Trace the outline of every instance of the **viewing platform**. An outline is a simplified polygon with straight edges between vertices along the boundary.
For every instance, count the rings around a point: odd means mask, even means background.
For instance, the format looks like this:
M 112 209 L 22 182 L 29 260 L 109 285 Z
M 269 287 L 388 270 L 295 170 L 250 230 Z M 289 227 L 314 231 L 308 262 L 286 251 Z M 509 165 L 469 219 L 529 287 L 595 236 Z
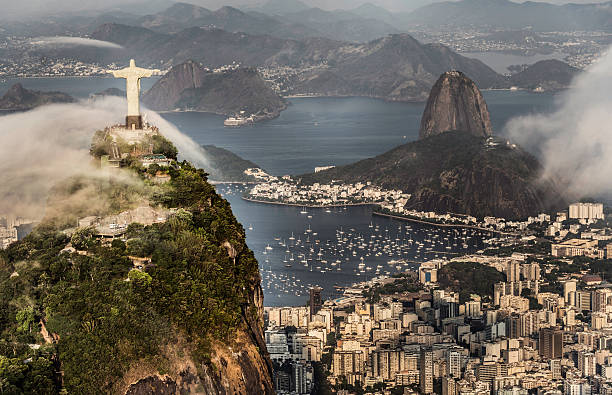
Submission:
M 108 128 L 107 129 L 108 134 L 112 137 L 115 142 L 119 139 L 123 140 L 127 143 L 131 145 L 139 143 L 143 141 L 147 137 L 154 135 L 159 134 L 159 129 L 146 123 L 142 127 L 142 129 L 128 128 L 124 125 L 115 125 Z

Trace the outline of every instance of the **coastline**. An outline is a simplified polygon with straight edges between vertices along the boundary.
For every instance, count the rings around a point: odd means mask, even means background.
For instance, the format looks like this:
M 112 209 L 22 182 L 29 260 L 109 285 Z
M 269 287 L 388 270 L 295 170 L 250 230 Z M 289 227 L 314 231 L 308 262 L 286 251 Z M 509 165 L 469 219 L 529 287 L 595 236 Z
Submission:
M 505 235 L 518 236 L 517 234 L 484 228 L 472 225 L 452 224 L 444 224 L 415 219 L 415 218 L 404 217 L 395 215 L 382 213 L 377 211 L 373 211 L 373 215 L 411 222 L 430 225 L 434 226 L 450 228 L 458 228 L 478 230 L 493 233 L 501 234 Z
M 373 210 L 372 215 L 380 216 L 389 218 L 439 227 L 448 228 L 455 228 L 470 229 L 505 235 L 514 236 L 519 236 L 518 234 L 489 229 L 472 225 L 452 224 L 443 224 L 406 217 L 383 213 L 375 210 Z M 324 208 L 347 207 L 370 206 L 376 206 L 376 204 L 370 203 L 354 203 L 330 205 L 311 205 L 277 202 L 265 201 L 249 198 L 242 196 L 241 198 L 246 201 L 265 204 L 281 206 L 314 208 Z
M 246 201 L 257 203 L 267 204 L 281 206 L 299 207 L 316 208 L 325 208 L 346 207 L 369 206 L 374 205 L 371 203 L 353 203 L 330 205 L 319 205 L 297 204 L 278 202 L 266 201 L 249 198 L 242 196 L 241 198 Z
M 232 185 L 241 184 L 246 184 L 250 185 L 252 184 L 254 185 L 264 183 L 263 181 L 223 181 L 209 180 L 208 182 L 212 185 L 219 185 L 228 184 Z

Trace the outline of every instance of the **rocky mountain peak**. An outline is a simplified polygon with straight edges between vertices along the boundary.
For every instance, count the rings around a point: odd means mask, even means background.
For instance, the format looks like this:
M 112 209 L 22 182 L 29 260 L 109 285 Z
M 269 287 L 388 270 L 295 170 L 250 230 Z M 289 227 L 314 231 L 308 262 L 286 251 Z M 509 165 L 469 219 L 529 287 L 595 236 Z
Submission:
M 7 91 L 4 97 L 7 98 L 22 99 L 26 97 L 30 92 L 24 88 L 22 84 L 20 83 L 16 83 Z
M 489 137 L 492 132 L 490 117 L 486 103 L 480 91 L 474 82 L 461 72 L 454 70 L 442 74 L 434 85 L 430 93 L 425 110 L 422 117 L 419 135 L 421 139 L 453 130 L 465 131 L 480 137 Z

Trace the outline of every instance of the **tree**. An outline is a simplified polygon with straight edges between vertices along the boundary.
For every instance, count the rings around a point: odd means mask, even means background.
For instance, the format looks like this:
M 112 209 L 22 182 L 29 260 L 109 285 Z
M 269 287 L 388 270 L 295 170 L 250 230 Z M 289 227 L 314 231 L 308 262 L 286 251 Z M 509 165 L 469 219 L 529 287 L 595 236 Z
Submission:
M 93 237 L 94 229 L 93 227 L 87 227 L 83 228 L 78 228 L 73 234 L 71 238 L 71 243 L 74 248 L 82 251 L 87 250 L 92 247 L 94 243 L 92 237 Z
M 136 269 L 132 269 L 129 273 L 128 276 L 129 280 L 136 285 L 140 287 L 148 287 L 151 285 L 152 281 L 152 277 L 147 273 Z
M 33 306 L 29 306 L 17 312 L 16 317 L 17 322 L 18 326 L 17 330 L 25 333 L 30 333 L 34 324 L 35 316 Z

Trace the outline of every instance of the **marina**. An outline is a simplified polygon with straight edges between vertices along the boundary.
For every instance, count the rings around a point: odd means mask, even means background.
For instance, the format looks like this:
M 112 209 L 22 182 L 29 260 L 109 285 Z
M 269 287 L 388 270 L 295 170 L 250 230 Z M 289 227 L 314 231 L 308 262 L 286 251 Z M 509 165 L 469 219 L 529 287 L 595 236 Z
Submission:
M 337 296 L 342 288 L 380 276 L 388 276 L 418 268 L 419 263 L 427 260 L 449 258 L 472 253 L 485 248 L 489 240 L 496 235 L 490 232 L 476 229 L 444 228 L 374 215 L 371 208 L 366 206 L 319 208 L 293 206 L 261 205 L 241 199 L 242 195 L 248 187 L 237 184 L 218 184 L 217 191 L 230 202 L 239 221 L 246 224 L 247 243 L 254 252 L 259 263 L 266 306 L 293 305 L 303 305 L 307 300 L 309 287 L 318 286 L 323 288 L 323 295 L 327 297 Z

